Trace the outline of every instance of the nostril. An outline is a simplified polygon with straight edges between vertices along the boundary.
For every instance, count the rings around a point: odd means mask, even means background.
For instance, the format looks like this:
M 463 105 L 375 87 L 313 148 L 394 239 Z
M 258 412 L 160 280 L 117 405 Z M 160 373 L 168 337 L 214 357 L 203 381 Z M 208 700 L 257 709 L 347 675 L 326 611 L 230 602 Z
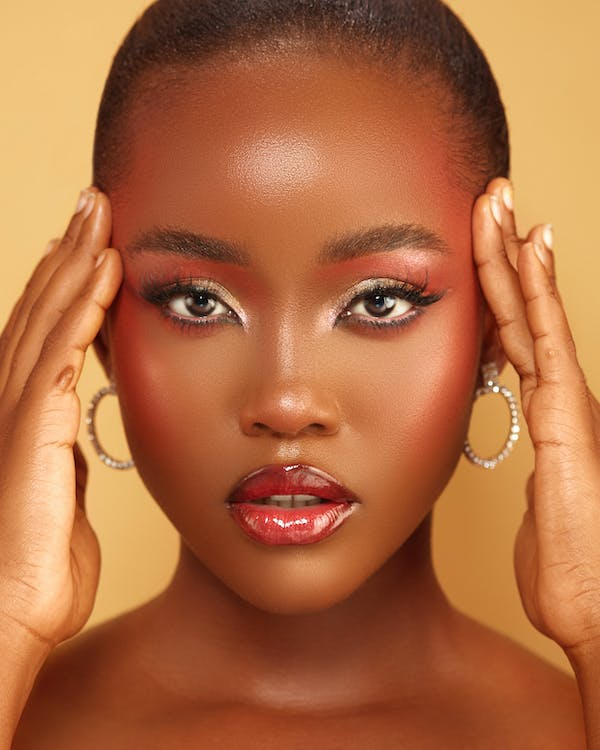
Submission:
M 282 438 L 291 437 L 295 437 L 302 433 L 311 434 L 320 434 L 328 432 L 326 425 L 319 423 L 311 423 L 296 430 L 294 429 L 278 429 L 265 423 L 259 422 L 254 422 L 252 425 L 252 434 L 259 435 L 267 433 Z
M 314 388 L 302 387 L 269 390 L 264 386 L 261 390 L 248 396 L 240 411 L 239 420 L 241 429 L 245 434 L 256 437 L 270 435 L 282 438 L 296 437 L 302 435 L 326 435 L 333 434 L 338 430 L 340 417 L 337 403 L 332 396 Z

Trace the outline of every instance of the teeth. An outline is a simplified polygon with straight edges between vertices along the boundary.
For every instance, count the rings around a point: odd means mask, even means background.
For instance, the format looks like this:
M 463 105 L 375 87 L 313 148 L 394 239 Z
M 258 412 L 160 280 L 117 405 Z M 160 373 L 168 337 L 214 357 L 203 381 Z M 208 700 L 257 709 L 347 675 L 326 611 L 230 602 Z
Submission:
M 311 495 L 272 495 L 272 496 L 254 501 L 255 503 L 260 504 L 275 506 L 282 508 L 298 508 L 316 505 L 321 502 L 321 498 Z
M 302 507 L 315 505 L 321 503 L 321 498 L 311 495 L 293 495 L 293 507 Z
M 287 495 L 273 495 L 265 500 L 265 504 L 270 505 L 275 505 L 279 507 L 286 508 L 292 508 L 293 496 Z

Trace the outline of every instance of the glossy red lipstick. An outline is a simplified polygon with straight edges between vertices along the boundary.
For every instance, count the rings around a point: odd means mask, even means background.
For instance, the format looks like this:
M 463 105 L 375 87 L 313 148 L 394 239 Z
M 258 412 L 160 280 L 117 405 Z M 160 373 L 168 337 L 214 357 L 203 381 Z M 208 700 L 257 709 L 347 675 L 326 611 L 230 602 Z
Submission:
M 331 476 L 320 470 L 306 465 L 281 466 L 271 465 L 262 468 L 244 478 L 234 489 L 227 503 L 233 518 L 246 534 L 258 542 L 271 545 L 310 544 L 321 540 L 332 534 L 353 513 L 358 499 Z

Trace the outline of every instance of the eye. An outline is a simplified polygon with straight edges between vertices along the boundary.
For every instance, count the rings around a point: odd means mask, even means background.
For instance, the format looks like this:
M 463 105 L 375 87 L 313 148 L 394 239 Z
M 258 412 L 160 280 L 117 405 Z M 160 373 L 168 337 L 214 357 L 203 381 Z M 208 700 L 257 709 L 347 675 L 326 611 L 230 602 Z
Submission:
M 444 292 L 426 294 L 427 282 L 420 284 L 413 284 L 407 281 L 401 281 L 394 279 L 370 279 L 360 283 L 351 289 L 349 293 L 350 299 L 340 315 L 340 321 L 381 329 L 401 326 L 407 324 L 417 316 L 424 312 L 424 308 L 443 298 Z
M 172 296 L 172 297 L 165 307 L 181 318 L 187 318 L 196 319 L 201 318 L 216 317 L 220 315 L 230 315 L 234 312 L 213 294 L 205 290 L 199 289 L 195 289 Z
M 409 312 L 414 305 L 410 302 L 396 295 L 382 290 L 367 294 L 357 301 L 353 302 L 347 309 L 349 314 L 366 316 L 380 319 L 385 318 L 387 319 L 399 317 Z
M 240 322 L 242 319 L 236 311 L 239 307 L 231 294 L 219 284 L 211 280 L 196 280 L 191 279 L 178 281 L 166 285 L 148 279 L 142 286 L 141 294 L 146 300 L 160 308 L 165 317 L 183 326 L 197 326 L 224 323 Z

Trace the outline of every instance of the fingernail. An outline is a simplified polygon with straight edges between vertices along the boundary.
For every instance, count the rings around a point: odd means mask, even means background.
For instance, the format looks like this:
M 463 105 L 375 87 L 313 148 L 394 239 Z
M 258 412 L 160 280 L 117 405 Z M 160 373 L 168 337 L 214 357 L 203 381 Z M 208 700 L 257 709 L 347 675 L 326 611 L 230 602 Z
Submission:
M 83 218 L 86 219 L 93 211 L 96 199 L 96 193 L 91 191 L 88 195 L 87 199 L 83 213 Z
M 502 190 L 502 197 L 504 204 L 509 211 L 514 211 L 514 190 L 512 185 L 506 185 Z
M 102 264 L 106 258 L 107 254 L 104 250 L 97 258 L 95 266 L 95 268 L 99 268 Z
M 44 257 L 50 254 L 55 247 L 58 241 L 59 240 L 53 239 L 48 242 L 48 243 L 44 251 L 43 256 Z
M 546 267 L 545 256 L 545 252 L 544 248 L 540 243 L 534 242 L 533 244 L 533 248 L 538 258 L 542 264 Z
M 76 205 L 75 214 L 80 213 L 86 206 L 89 194 L 89 189 L 83 189 L 80 194 Z
M 502 218 L 501 209 L 498 197 L 492 194 L 489 199 L 490 201 L 490 206 L 492 214 L 498 226 L 502 227 Z
M 550 223 L 544 227 L 542 234 L 543 240 L 546 247 L 550 250 L 552 250 L 554 245 L 554 236 L 553 227 Z

